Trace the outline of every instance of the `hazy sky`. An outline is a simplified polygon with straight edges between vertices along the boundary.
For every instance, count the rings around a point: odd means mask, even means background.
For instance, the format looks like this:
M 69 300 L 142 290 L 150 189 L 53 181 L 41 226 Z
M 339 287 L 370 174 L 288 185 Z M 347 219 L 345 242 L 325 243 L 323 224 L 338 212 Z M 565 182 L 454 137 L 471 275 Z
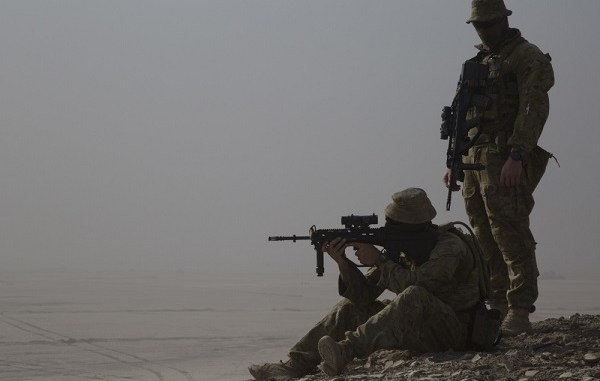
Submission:
M 351 1 L 215 0 L 208 1 L 0 1 L 0 269 L 92 268 L 207 272 L 278 271 L 302 273 L 314 277 L 314 255 L 308 243 L 267 243 L 267 235 L 305 234 L 310 226 L 339 227 L 341 214 L 380 214 L 394 192 L 413 185 L 426 189 L 438 211 L 437 222 L 466 218 L 461 196 L 456 193 L 451 212 L 445 212 L 445 192 L 441 180 L 447 142 L 439 140 L 440 109 L 451 101 L 462 62 L 476 54 L 477 35 L 465 21 L 469 13 L 470 0 Z M 600 0 L 507 0 L 511 24 L 552 57 L 557 81 L 550 93 L 550 116 L 539 144 L 558 156 L 561 168 L 552 162 L 537 192 L 531 226 L 538 243 L 539 270 L 595 277 L 600 266 L 597 244 L 600 175 L 599 76 Z M 336 273 L 331 261 L 325 262 L 328 276 Z

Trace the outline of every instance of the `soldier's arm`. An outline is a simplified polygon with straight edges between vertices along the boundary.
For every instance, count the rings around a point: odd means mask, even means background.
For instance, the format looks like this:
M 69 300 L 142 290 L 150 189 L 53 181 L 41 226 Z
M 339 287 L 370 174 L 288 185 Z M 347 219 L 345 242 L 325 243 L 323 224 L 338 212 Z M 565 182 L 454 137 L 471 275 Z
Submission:
M 380 277 L 378 268 L 370 268 L 365 275 L 356 267 L 351 264 L 351 269 L 344 274 L 340 274 L 338 281 L 338 291 L 341 296 L 346 298 L 358 305 L 365 305 L 370 303 L 379 297 L 385 288 L 379 287 L 377 283 Z
M 515 66 L 519 95 L 518 113 L 515 122 L 512 136 L 508 140 L 508 144 L 513 147 L 518 147 L 525 153 L 529 152 L 536 146 L 549 113 L 549 105 L 548 92 L 554 83 L 554 74 L 549 57 L 545 55 L 534 45 L 529 44 L 522 49 L 514 52 Z
M 392 292 L 399 293 L 403 291 L 408 287 L 417 283 L 418 277 L 416 270 L 408 269 L 392 261 L 388 261 L 378 266 L 380 272 L 380 276 L 378 284 L 380 287 L 384 287 Z
M 358 305 L 365 305 L 375 300 L 385 289 L 377 287 L 377 279 L 380 277 L 374 273 L 375 269 L 369 270 L 365 276 L 352 262 L 347 259 L 344 252 L 347 246 L 346 239 L 336 238 L 330 242 L 325 243 L 321 249 L 328 254 L 338 265 L 340 273 L 338 281 L 338 291 L 340 295 L 348 299 Z
M 460 242 L 451 237 L 440 237 L 438 243 L 432 251 L 429 260 L 414 270 L 406 269 L 401 266 L 389 261 L 380 266 L 381 274 L 378 285 L 397 293 L 401 292 L 411 285 L 421 286 L 434 293 L 439 289 L 445 289 L 454 279 L 454 275 L 459 264 L 461 256 L 465 249 Z

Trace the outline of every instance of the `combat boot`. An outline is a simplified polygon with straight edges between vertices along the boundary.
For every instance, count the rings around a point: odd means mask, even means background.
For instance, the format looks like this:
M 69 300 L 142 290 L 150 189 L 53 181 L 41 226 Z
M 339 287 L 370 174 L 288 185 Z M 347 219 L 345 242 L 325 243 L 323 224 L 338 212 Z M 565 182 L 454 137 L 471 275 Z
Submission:
M 507 314 L 502 323 L 501 328 L 502 333 L 507 336 L 514 336 L 518 335 L 522 333 L 528 333 L 532 331 L 532 326 L 529 320 L 529 310 L 520 308 L 510 308 Z
M 291 359 L 286 362 L 272 363 L 268 363 L 260 365 L 251 365 L 248 369 L 250 373 L 256 381 L 290 381 L 304 376 L 312 372 L 309 369 L 294 360 Z
M 318 350 L 323 360 L 321 367 L 326 374 L 330 376 L 335 376 L 340 374 L 348 363 L 354 359 L 354 351 L 352 348 L 351 344 L 347 339 L 340 342 L 337 342 L 332 338 L 328 336 L 323 336 L 318 343 Z

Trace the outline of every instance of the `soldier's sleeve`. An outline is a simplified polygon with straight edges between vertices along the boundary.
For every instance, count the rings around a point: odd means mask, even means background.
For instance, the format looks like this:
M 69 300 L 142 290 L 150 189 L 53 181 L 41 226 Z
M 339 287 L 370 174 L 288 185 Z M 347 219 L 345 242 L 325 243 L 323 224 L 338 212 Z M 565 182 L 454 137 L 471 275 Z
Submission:
M 396 293 L 400 293 L 408 287 L 415 284 L 417 281 L 417 271 L 405 268 L 402 266 L 392 261 L 388 261 L 379 266 L 380 274 L 378 285 Z
M 521 51 L 515 52 L 516 58 L 516 72 L 519 97 L 518 113 L 515 122 L 512 136 L 508 140 L 508 145 L 518 147 L 526 153 L 532 150 L 536 146 L 549 113 L 549 105 L 548 92 L 554 84 L 554 74 L 549 56 L 545 55 L 534 45 L 529 44 Z
M 358 268 L 354 267 L 352 271 L 348 274 L 350 278 L 343 281 L 341 275 L 338 279 L 338 291 L 341 296 L 346 298 L 356 305 L 366 305 L 378 298 L 385 289 L 378 286 L 377 283 L 380 277 L 378 268 L 370 268 L 365 275 Z
M 404 291 L 407 287 L 414 285 L 423 287 L 433 293 L 448 286 L 454 279 L 454 275 L 460 260 L 460 256 L 464 250 L 462 244 L 452 237 L 446 236 L 441 236 L 438 243 L 432 251 L 429 260 L 415 270 L 406 269 L 394 263 L 387 262 L 380 267 L 381 273 L 380 279 L 378 285 L 397 293 Z

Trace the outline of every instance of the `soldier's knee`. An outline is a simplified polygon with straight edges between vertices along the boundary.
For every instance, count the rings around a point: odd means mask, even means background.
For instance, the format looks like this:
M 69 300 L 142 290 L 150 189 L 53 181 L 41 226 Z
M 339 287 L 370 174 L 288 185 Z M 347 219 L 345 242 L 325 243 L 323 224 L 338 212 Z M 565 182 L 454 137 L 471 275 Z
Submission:
M 423 287 L 414 285 L 407 287 L 404 292 L 400 293 L 402 294 L 406 294 L 408 296 L 415 297 L 419 297 L 425 295 L 429 295 L 429 291 Z
M 352 302 L 348 299 L 344 298 L 335 305 L 333 309 L 333 313 L 338 316 L 350 316 L 359 315 L 363 314 L 363 313 L 366 308 L 360 306 Z
M 351 310 L 355 308 L 355 305 L 348 299 L 345 298 L 341 300 L 333 307 L 333 310 L 338 311 L 344 311 Z
M 343 299 L 333 307 L 326 316 L 325 320 L 340 322 L 344 322 L 353 326 L 362 324 L 365 321 L 371 316 L 379 312 L 384 307 L 383 303 L 378 301 L 365 305 L 359 305 L 354 303 L 347 299 Z
M 402 293 L 398 294 L 393 303 L 399 305 L 409 305 L 413 306 L 419 304 L 423 300 L 429 298 L 430 294 L 426 289 L 420 286 L 413 286 L 415 285 L 407 287 Z

